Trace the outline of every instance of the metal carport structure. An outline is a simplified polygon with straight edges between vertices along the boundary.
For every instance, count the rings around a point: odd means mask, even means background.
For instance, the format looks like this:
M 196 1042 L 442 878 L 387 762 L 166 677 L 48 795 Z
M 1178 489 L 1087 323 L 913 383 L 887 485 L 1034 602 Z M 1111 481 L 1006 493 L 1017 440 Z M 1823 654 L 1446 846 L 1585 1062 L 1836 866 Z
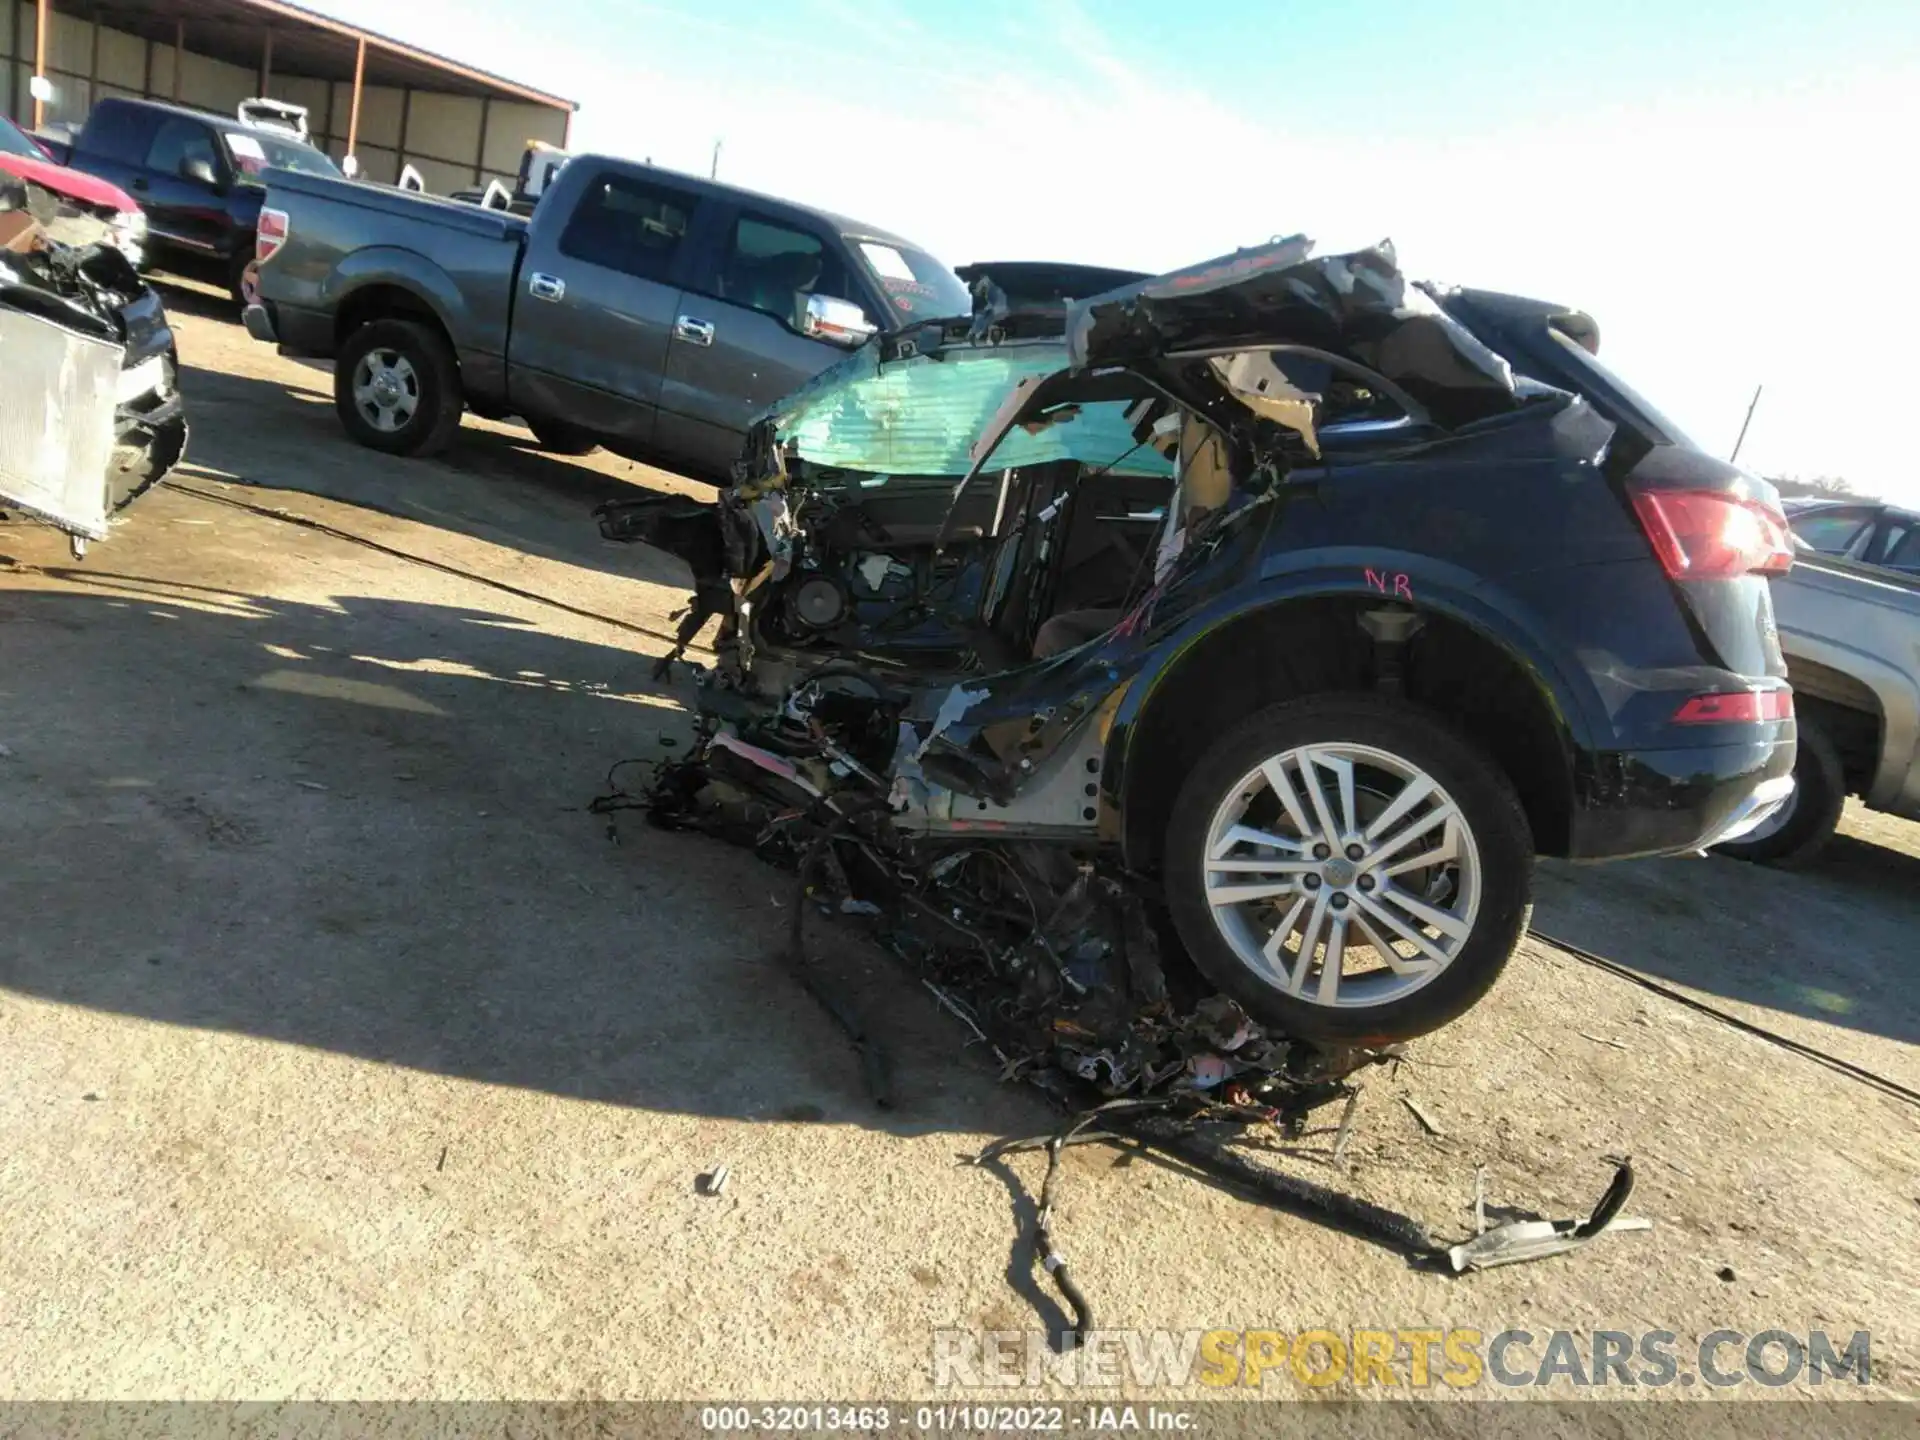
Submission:
M 566 145 L 575 102 L 280 0 L 0 0 L 0 52 L 6 58 L 0 100 L 19 122 L 35 129 L 53 122 L 79 123 L 100 95 L 117 94 L 176 101 L 231 115 L 241 99 L 262 95 L 306 105 L 315 141 L 337 158 L 356 153 L 364 177 L 391 183 L 405 163 L 415 164 L 436 191 L 481 184 L 490 176 L 511 180 L 528 139 Z

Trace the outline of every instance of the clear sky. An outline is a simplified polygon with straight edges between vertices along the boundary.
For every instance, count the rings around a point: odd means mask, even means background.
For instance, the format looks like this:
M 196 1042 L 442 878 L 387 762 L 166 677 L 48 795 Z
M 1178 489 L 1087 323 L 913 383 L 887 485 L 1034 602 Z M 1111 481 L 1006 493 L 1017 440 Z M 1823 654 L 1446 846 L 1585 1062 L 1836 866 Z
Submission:
M 1309 4 L 1209 0 L 707 0 L 625 5 L 615 0 L 306 0 L 327 11 L 581 101 L 574 144 L 704 173 L 718 139 L 721 178 L 822 205 L 908 235 L 948 261 L 1033 257 L 1166 269 L 1284 233 L 1305 232 L 1330 250 L 1392 237 L 1409 274 L 1542 296 L 1590 311 L 1601 323 L 1602 355 L 1712 452 L 1728 453 L 1755 385 L 1766 387 L 1740 460 L 1762 474 L 1845 476 L 1859 490 L 1920 503 L 1920 467 L 1906 425 L 1920 409 L 1912 235 L 1920 215 L 1920 0 L 1852 0 L 1840 5 L 1749 0 Z

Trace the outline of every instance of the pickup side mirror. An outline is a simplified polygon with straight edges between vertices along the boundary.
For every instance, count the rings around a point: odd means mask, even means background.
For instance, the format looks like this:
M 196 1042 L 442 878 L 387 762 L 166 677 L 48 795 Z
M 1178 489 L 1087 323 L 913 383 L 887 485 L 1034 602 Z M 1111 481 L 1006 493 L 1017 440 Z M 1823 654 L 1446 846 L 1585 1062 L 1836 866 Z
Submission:
M 804 335 L 846 348 L 857 348 L 876 332 L 878 327 L 874 325 L 860 306 L 852 302 L 819 294 L 807 296 L 802 312 L 800 328 Z
M 211 189 L 219 189 L 220 179 L 212 163 L 204 157 L 189 157 L 181 161 L 178 172 L 181 178 L 204 185 Z

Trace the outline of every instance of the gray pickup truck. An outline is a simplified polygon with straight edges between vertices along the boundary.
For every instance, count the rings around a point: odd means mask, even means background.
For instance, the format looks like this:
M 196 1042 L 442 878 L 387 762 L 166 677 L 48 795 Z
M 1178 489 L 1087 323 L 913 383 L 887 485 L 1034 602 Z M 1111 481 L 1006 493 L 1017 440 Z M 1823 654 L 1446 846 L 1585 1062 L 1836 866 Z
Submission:
M 1787 805 L 1741 839 L 1716 848 L 1735 857 L 1790 866 L 1812 859 L 1833 833 L 1847 795 L 1857 795 L 1869 809 L 1920 820 L 1920 576 L 1802 549 L 1789 573 L 1771 582 L 1776 621 L 1794 693 L 1798 734 L 1794 795 Z
M 725 478 L 750 424 L 763 410 L 872 335 L 970 312 L 971 296 L 956 275 L 922 249 L 882 230 L 802 206 L 635 162 L 583 154 L 568 161 L 528 218 L 342 179 L 270 170 L 259 230 L 259 301 L 245 311 L 249 332 L 289 353 L 334 358 L 336 408 L 349 435 L 369 447 L 400 454 L 431 454 L 451 441 L 464 408 L 491 418 L 520 415 L 548 449 L 580 454 L 597 446 L 706 478 Z

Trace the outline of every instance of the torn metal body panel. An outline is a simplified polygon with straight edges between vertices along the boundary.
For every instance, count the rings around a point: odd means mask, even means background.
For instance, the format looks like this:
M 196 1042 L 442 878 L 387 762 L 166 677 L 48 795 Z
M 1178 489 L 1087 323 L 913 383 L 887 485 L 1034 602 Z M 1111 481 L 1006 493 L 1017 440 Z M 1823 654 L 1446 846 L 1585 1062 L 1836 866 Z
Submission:
M 1770 503 L 1757 484 L 1676 443 L 1650 443 L 1632 415 L 1496 350 L 1398 269 L 1390 246 L 1323 258 L 1291 239 L 1055 308 L 1050 322 L 984 294 L 982 311 L 876 341 L 786 399 L 750 431 L 731 486 L 712 505 L 658 497 L 601 507 L 602 533 L 680 553 L 695 575 L 683 643 L 716 614 L 715 666 L 699 674 L 697 747 L 662 772 L 649 800 L 662 823 L 720 833 L 794 866 L 837 901 L 876 907 L 890 944 L 955 993 L 975 995 L 1074 1075 L 1116 1095 L 1171 1082 L 1167 1066 L 1202 1002 L 1231 1003 L 1272 1043 L 1374 1048 L 1444 1025 L 1486 993 L 1522 933 L 1535 853 L 1596 858 L 1690 848 L 1792 767 L 1791 719 L 1720 731 L 1674 720 L 1689 695 L 1777 686 L 1765 578 L 1742 569 L 1676 586 L 1635 507 L 1636 485 L 1684 483 L 1734 506 Z M 1141 935 L 1153 936 L 1171 1008 L 1142 1007 L 1132 986 Z M 1108 992 L 1124 1001 L 1112 1024 L 1088 1024 L 1062 1008 Z M 1062 1050 L 1053 1020 L 1097 1035 L 1091 1049 Z M 1220 1051 L 1189 1078 L 1238 1074 Z
M 82 245 L 50 240 L 47 222 L 61 218 L 57 198 L 28 181 L 0 187 L 0 220 L 20 218 L 0 256 L 0 505 L 66 531 L 80 554 L 88 542 L 106 538 L 110 517 L 174 467 L 183 455 L 188 431 L 176 383 L 176 351 L 161 303 L 120 251 L 101 238 Z

